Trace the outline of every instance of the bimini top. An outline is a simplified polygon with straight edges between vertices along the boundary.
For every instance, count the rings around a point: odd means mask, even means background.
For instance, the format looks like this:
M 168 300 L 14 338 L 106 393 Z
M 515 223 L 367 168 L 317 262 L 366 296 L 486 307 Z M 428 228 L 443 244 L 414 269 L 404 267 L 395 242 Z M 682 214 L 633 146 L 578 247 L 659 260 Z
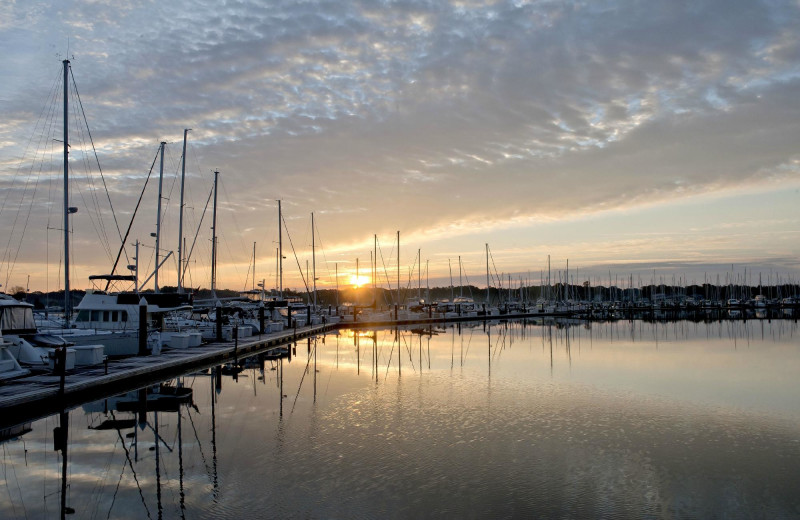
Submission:
M 2 330 L 2 334 L 23 334 L 36 332 L 36 327 L 33 315 L 33 305 L 26 302 L 19 301 L 7 294 L 0 293 L 0 330 Z

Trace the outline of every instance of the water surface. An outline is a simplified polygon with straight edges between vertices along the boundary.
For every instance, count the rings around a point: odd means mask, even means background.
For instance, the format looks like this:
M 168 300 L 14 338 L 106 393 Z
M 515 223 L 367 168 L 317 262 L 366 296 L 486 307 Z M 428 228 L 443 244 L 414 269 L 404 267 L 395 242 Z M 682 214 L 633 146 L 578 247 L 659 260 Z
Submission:
M 188 374 L 179 382 L 193 389 L 192 404 L 134 414 L 126 407 L 140 395 L 104 400 L 69 411 L 66 502 L 78 518 L 410 518 L 414 517 L 703 518 L 795 518 L 800 516 L 800 404 L 800 342 L 795 321 L 747 321 L 648 323 L 642 321 L 583 324 L 492 323 L 418 330 L 346 331 L 297 344 L 292 360 L 253 362 L 235 376 L 229 371 Z M 31 423 L 31 431 L 2 445 L 3 467 L 0 518 L 48 518 L 60 515 L 62 455 L 53 449 L 53 430 L 61 420 L 56 416 Z M 123 419 L 119 429 L 97 430 L 105 421 Z

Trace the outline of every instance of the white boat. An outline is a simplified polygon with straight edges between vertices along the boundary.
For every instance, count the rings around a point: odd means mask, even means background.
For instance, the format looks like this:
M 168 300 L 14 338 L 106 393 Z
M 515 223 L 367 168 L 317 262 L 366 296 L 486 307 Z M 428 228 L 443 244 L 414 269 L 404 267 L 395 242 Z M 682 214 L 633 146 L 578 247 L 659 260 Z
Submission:
M 43 333 L 37 330 L 33 316 L 33 305 L 19 301 L 8 295 L 0 293 L 0 331 L 2 335 L 6 353 L 10 354 L 20 365 L 42 368 L 49 366 L 54 367 L 56 349 L 67 348 L 67 360 L 66 369 L 75 368 L 77 352 L 73 345 L 60 336 Z
M 171 293 L 148 293 L 122 292 L 111 294 L 100 291 L 87 292 L 76 308 L 77 312 L 71 328 L 61 332 L 63 336 L 78 344 L 84 341 L 96 341 L 104 344 L 106 356 L 130 356 L 138 354 L 140 307 L 143 299 L 146 303 L 148 328 L 151 332 L 148 338 L 148 347 L 150 351 L 157 350 L 169 341 L 172 332 L 184 332 L 179 329 L 164 331 L 165 318 L 170 314 L 191 309 L 186 295 Z M 103 277 L 90 277 L 96 280 Z M 156 336 L 155 331 L 161 332 Z
M 30 370 L 21 367 L 16 359 L 9 350 L 11 343 L 7 342 L 0 333 L 0 381 L 12 379 L 24 376 L 29 374 Z

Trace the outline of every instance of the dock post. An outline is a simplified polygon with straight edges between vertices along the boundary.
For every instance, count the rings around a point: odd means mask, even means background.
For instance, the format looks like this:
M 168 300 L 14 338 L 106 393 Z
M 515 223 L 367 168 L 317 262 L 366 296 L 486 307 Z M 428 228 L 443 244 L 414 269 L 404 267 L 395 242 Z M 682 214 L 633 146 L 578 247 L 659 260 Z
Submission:
M 138 356 L 144 356 L 148 355 L 147 344 L 147 302 L 144 297 L 140 299 L 139 306 L 139 316 L 138 349 Z
M 264 304 L 263 300 L 259 305 L 259 309 L 258 313 L 259 319 L 259 337 L 264 333 L 265 311 Z
M 222 342 L 222 309 L 221 305 L 219 301 L 215 304 L 216 310 L 216 319 L 215 323 L 216 327 L 216 342 Z
M 67 359 L 67 346 L 64 344 L 56 349 L 56 355 L 54 364 L 56 369 L 56 373 L 60 376 L 59 389 L 59 395 L 63 398 L 65 390 L 66 365 Z

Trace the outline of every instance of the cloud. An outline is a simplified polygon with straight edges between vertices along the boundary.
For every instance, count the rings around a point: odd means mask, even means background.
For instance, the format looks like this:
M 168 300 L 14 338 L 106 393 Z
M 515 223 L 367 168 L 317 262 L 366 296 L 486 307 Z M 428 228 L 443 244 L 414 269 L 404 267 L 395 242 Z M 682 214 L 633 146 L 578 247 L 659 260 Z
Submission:
M 486 229 L 473 223 L 491 222 L 494 229 L 513 228 L 518 224 L 670 201 L 756 183 L 797 183 L 799 94 L 800 19 L 797 3 L 711 0 L 689 3 L 644 4 L 632 1 L 564 2 L 408 2 L 275 2 L 267 7 L 255 2 L 130 2 L 122 9 L 112 3 L 75 1 L 58 11 L 44 9 L 42 3 L 11 4 L 9 22 L 0 26 L 8 55 L 25 57 L 11 60 L 14 78 L 0 89 L 5 120 L 0 125 L 0 159 L 5 179 L 19 154 L 20 136 L 27 134 L 58 66 L 53 57 L 69 39 L 74 71 L 113 200 L 128 212 L 134 205 L 159 140 L 170 140 L 173 176 L 179 162 L 181 129 L 191 127 L 191 181 L 208 185 L 212 168 L 222 169 L 238 220 L 270 210 L 277 197 L 295 204 L 298 213 L 327 212 L 332 243 L 355 243 L 374 233 L 401 228 L 410 235 L 424 236 L 429 229 Z M 235 231 L 256 241 L 258 227 Z M 206 191 L 198 189 L 196 205 L 203 204 Z M 341 209 L 353 207 L 369 221 Z

